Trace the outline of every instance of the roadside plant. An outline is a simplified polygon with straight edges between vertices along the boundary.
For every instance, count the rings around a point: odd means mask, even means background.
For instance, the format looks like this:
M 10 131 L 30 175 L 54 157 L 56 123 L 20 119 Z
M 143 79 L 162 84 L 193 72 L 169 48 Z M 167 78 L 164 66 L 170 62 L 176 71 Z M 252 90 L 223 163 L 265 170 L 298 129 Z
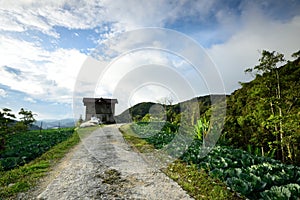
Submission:
M 195 138 L 199 140 L 204 142 L 205 140 L 203 139 L 207 136 L 210 126 L 210 121 L 209 121 L 204 117 L 203 117 L 198 120 L 197 121 L 196 125 L 194 125 L 194 134 Z M 203 144 L 204 146 L 206 145 L 204 144 Z

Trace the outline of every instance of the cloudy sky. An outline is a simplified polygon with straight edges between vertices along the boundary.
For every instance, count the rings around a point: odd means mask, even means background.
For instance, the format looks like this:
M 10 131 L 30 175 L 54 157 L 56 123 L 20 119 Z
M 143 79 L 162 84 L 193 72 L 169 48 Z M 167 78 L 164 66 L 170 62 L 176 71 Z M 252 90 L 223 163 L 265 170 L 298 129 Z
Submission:
M 73 99 L 79 99 L 85 96 L 98 96 L 120 98 L 118 112 L 141 101 L 161 101 L 165 96 L 178 101 L 192 96 L 223 92 L 229 94 L 239 87 L 238 81 L 251 81 L 251 76 L 245 75 L 244 70 L 257 64 L 260 53 L 263 49 L 284 53 L 287 59 L 300 48 L 300 0 L 294 0 L 255 0 L 251 1 L 245 0 L 183 0 L 179 1 L 157 0 L 146 1 L 130 0 L 126 1 L 112 0 L 88 0 L 84 1 L 62 0 L 50 1 L 21 0 L 17 1 L 0 1 L 0 108 L 8 107 L 17 112 L 23 107 L 37 114 L 36 119 L 66 118 L 73 117 L 74 113 Z M 210 72 L 200 69 L 200 75 L 196 76 L 195 66 L 199 60 L 208 67 L 215 67 Z M 77 115 L 82 111 L 75 106 Z M 192 48 L 195 42 L 199 47 Z M 187 87 L 192 89 L 189 94 Z M 161 32 L 155 32 L 158 28 Z

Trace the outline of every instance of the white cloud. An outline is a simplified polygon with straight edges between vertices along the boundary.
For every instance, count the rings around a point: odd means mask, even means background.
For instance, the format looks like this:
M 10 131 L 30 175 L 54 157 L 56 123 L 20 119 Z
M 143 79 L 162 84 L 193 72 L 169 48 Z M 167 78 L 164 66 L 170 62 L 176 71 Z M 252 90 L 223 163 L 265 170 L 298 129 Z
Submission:
M 79 29 L 92 28 L 98 25 L 103 22 L 104 18 L 101 18 L 102 12 L 103 11 L 100 6 L 98 1 L 73 1 L 59 0 L 57 1 L 16 1 L 18 2 L 2 1 L 0 4 L 1 8 L 0 13 L 0 22 L 2 22 L 0 26 L 0 30 L 11 31 L 25 31 L 31 29 L 39 30 L 44 33 L 56 37 L 60 36 L 54 31 L 53 26 L 63 26 L 69 28 L 75 28 Z
M 5 90 L 0 88 L 0 97 L 6 97 L 7 95 L 6 91 Z
M 235 89 L 239 88 L 238 81 L 245 81 L 250 80 L 251 76 L 245 75 L 244 71 L 246 68 L 253 67 L 257 64 L 260 56 L 260 52 L 265 49 L 271 51 L 277 51 L 284 54 L 289 60 L 291 54 L 299 50 L 299 46 L 300 40 L 299 41 L 300 29 L 300 16 L 296 16 L 288 21 L 281 21 L 271 20 L 262 14 L 260 10 L 255 9 L 245 10 L 245 11 L 242 17 L 243 26 L 231 36 L 229 40 L 222 44 L 217 44 L 208 49 L 207 50 L 212 59 L 218 67 L 224 79 L 227 93 L 231 93 Z
M 32 103 L 36 103 L 38 102 L 34 99 L 30 97 L 24 97 L 24 101 L 26 101 Z
M 177 102 L 189 99 L 195 96 L 208 93 L 207 89 L 204 84 L 202 78 L 197 75 L 197 71 L 189 64 L 185 61 L 169 53 L 158 49 L 154 50 L 144 49 L 123 55 L 107 66 L 103 66 L 102 74 L 99 73 L 94 88 L 88 88 L 93 91 L 95 96 L 110 97 L 118 98 L 119 104 L 115 110 L 118 113 L 131 106 L 143 101 L 148 101 L 157 102 L 157 100 L 171 95 L 175 97 L 174 102 Z
M 212 11 L 212 7 L 216 5 L 216 1 L 208 1 L 204 0 L 192 2 L 187 0 L 178 1 L 166 0 L 151 0 L 153 1 L 144 0 L 140 1 L 132 0 L 127 1 L 119 0 L 112 1 L 108 0 L 97 1 L 99 0 L 79 1 L 72 0 L 42 1 L 35 0 L 29 1 L 20 0 L 16 2 L 4 1 L 0 2 L 0 30 L 21 32 L 31 29 L 38 30 L 54 37 L 60 37 L 53 28 L 55 26 L 61 26 L 73 29 L 89 29 L 94 28 L 104 23 L 112 23 L 112 28 L 113 32 L 117 32 L 142 27 L 163 27 L 165 24 L 174 22 L 178 19 L 186 17 L 193 17 L 200 21 L 204 22 Z
M 0 62 L 0 68 L 1 74 L 0 83 L 9 87 L 14 90 L 26 93 L 35 98 L 41 98 L 45 100 L 71 102 L 72 92 L 77 74 L 82 64 L 86 57 L 85 55 L 74 49 L 69 50 L 65 49 L 58 49 L 52 52 L 47 51 L 34 44 L 8 37 L 2 36 L 0 46 L 0 53 L 1 57 Z M 3 66 L 7 66 L 12 67 L 19 71 L 20 75 L 17 75 L 6 70 Z

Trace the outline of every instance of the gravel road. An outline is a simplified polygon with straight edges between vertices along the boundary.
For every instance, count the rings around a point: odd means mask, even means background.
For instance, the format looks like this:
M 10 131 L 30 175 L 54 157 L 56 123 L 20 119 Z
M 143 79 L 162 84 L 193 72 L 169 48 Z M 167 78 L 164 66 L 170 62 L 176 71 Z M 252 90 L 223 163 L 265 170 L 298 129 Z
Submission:
M 45 186 L 40 188 L 34 199 L 50 199 L 48 200 L 67 199 L 157 199 L 193 199 L 176 183 L 159 170 L 149 164 L 136 152 L 135 152 L 127 145 L 118 129 L 118 125 L 110 125 L 98 129 L 85 138 L 59 165 L 50 179 Z

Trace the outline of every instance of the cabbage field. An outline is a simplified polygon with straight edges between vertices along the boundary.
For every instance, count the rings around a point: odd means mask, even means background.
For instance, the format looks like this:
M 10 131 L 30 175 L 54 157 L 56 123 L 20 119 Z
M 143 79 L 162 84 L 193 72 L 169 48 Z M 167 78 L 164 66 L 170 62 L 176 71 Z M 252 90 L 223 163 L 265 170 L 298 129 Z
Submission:
M 228 187 L 246 197 L 250 199 L 285 199 L 297 200 L 300 196 L 300 167 L 283 164 L 276 160 L 266 157 L 260 157 L 252 155 L 242 150 L 233 148 L 226 146 L 216 146 L 204 157 L 200 157 L 199 153 L 202 147 L 202 142 L 195 138 L 185 153 L 179 158 L 188 163 L 192 163 L 205 170 L 212 176 L 224 181 Z M 176 128 L 172 124 L 166 123 L 163 127 L 159 124 L 154 123 L 150 126 L 144 123 L 132 124 L 133 131 L 149 143 L 153 144 L 155 148 L 159 149 L 170 142 L 174 137 L 176 133 Z
M 52 147 L 57 144 L 69 138 L 74 132 L 74 128 L 62 128 L 60 129 L 52 129 L 39 131 L 39 130 L 32 131 L 28 131 L 20 133 L 11 134 L 7 136 L 6 141 L 5 149 L 0 152 L 0 170 L 9 170 L 22 165 L 31 161 L 40 156 L 47 151 Z

